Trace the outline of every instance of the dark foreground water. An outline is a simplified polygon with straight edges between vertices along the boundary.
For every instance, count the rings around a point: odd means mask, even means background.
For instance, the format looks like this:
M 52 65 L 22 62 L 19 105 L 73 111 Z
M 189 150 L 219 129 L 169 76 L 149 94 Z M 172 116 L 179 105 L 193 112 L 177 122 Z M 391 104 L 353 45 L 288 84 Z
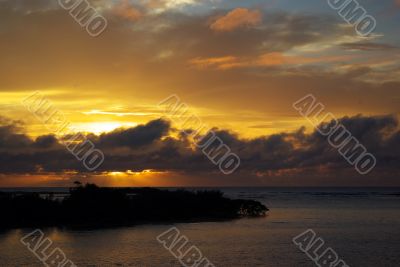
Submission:
M 400 189 L 368 188 L 351 189 L 259 188 L 222 189 L 230 197 L 260 200 L 270 208 L 269 216 L 259 219 L 245 219 L 228 222 L 186 223 L 174 225 L 216 266 L 281 266 L 285 267 L 300 266 L 318 266 L 292 243 L 292 238 L 308 229 L 313 229 L 325 242 L 328 247 L 332 247 L 349 266 L 400 266 Z M 42 229 L 54 243 L 52 247 L 60 247 L 77 266 L 181 266 L 178 261 L 156 240 L 157 236 L 172 226 L 170 225 L 145 225 L 112 229 L 88 230 Z M 0 266 L 44 266 L 29 250 L 20 243 L 20 238 L 33 229 L 19 229 L 0 233 Z

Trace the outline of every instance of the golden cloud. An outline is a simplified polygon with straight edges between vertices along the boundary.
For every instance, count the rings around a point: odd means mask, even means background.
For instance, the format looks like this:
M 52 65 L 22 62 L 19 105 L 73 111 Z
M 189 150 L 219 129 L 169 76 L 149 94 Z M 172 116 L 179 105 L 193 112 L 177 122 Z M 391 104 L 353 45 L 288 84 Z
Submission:
M 279 52 L 274 52 L 270 53 L 263 54 L 254 58 L 243 58 L 232 56 L 219 57 L 209 58 L 196 58 L 191 60 L 190 63 L 193 66 L 200 69 L 204 69 L 208 68 L 215 69 L 224 70 L 236 68 L 253 67 L 271 66 L 294 65 L 302 65 L 323 62 L 338 62 L 351 59 L 349 56 L 335 56 L 315 57 L 293 56 L 285 55 Z
M 240 67 L 242 63 L 241 63 L 239 58 L 237 57 L 231 56 L 227 56 L 225 57 L 204 58 L 197 58 L 190 60 L 190 64 L 198 68 L 203 69 L 211 68 L 222 69 L 230 69 L 236 67 Z
M 350 59 L 352 57 L 346 56 L 333 56 L 315 57 L 293 56 L 287 56 L 281 53 L 275 52 L 273 53 L 269 53 L 261 55 L 255 63 L 261 66 L 266 66 L 285 65 L 283 64 L 290 65 L 301 65 L 314 63 L 325 62 L 338 62 Z
M 262 15 L 260 11 L 256 10 L 251 10 L 244 8 L 236 8 L 224 16 L 219 18 L 210 25 L 210 28 L 215 31 L 219 31 L 224 32 L 232 31 L 238 28 L 245 27 L 252 27 L 256 26 L 260 24 L 262 20 Z

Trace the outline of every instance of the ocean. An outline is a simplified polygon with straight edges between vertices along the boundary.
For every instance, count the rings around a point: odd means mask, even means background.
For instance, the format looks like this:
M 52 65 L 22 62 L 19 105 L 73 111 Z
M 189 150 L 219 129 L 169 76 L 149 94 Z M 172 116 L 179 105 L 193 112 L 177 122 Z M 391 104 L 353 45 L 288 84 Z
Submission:
M 147 225 L 102 229 L 77 230 L 54 228 L 41 229 L 53 242 L 52 247 L 59 247 L 70 260 L 78 266 L 182 266 L 180 262 L 155 238 L 172 227 L 176 227 L 182 236 L 186 236 L 190 244 L 194 246 L 215 266 L 227 267 L 234 266 L 280 266 L 285 267 L 300 266 L 318 266 L 293 243 L 293 238 L 311 228 L 324 242 L 324 246 L 332 248 L 348 266 L 373 266 L 400 267 L 400 188 L 213 188 L 222 190 L 227 197 L 259 200 L 271 210 L 265 218 L 252 218 L 223 222 L 181 223 L 170 225 Z M 0 266 L 44 266 L 42 262 L 20 242 L 20 238 L 35 229 L 15 229 L 0 232 Z M 50 189 L 26 189 L 23 191 L 49 191 Z M 51 189 L 62 194 L 66 189 Z

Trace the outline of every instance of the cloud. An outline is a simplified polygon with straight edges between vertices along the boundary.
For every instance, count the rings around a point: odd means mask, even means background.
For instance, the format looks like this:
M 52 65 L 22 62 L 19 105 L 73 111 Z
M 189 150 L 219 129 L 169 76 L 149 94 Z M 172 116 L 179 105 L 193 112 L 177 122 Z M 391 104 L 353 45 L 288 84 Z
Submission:
M 368 51 L 385 51 L 389 50 L 398 49 L 398 47 L 387 44 L 380 43 L 362 42 L 358 42 L 354 43 L 344 43 L 340 45 L 343 48 L 347 50 L 351 50 Z
M 145 5 L 150 9 L 157 9 L 163 11 L 163 10 L 176 8 L 187 5 L 192 5 L 197 3 L 199 1 L 197 0 L 148 0 L 150 1 L 146 1 Z
M 336 177 L 345 174 L 349 177 L 361 177 L 336 150 L 332 148 L 325 138 L 316 131 L 307 134 L 303 128 L 293 132 L 287 132 L 249 139 L 243 139 L 228 130 L 213 129 L 217 136 L 241 158 L 241 163 L 237 174 L 243 179 L 254 176 L 261 177 L 265 176 L 272 177 L 305 175 L 311 172 L 319 175 L 322 180 L 326 175 Z M 154 120 L 146 124 L 123 130 L 116 131 L 96 137 L 92 135 L 87 135 L 106 156 L 106 160 L 98 172 L 118 171 L 123 172 L 129 170 L 142 171 L 148 169 L 159 171 L 176 172 L 183 173 L 189 176 L 197 173 L 212 174 L 219 171 L 199 149 L 194 149 L 187 137 L 182 134 L 172 136 L 168 134 L 172 130 L 169 123 L 163 120 Z M 51 136 L 42 136 L 33 141 L 26 136 L 16 133 L 5 125 L 0 132 L 0 139 L 6 137 L 8 142 L 0 142 L 0 174 L 26 173 L 31 174 L 51 172 L 61 173 L 68 171 L 83 173 L 87 172 L 73 156 Z M 400 173 L 398 163 L 400 159 L 400 137 L 399 124 L 397 118 L 393 116 L 381 116 L 371 117 L 358 115 L 351 117 L 344 117 L 339 120 L 377 159 L 378 163 L 376 168 L 370 175 L 383 179 L 383 177 L 397 177 Z
M 213 58 L 197 58 L 190 60 L 190 64 L 198 68 L 203 69 L 211 68 L 214 69 L 224 70 L 236 68 L 253 67 L 258 67 L 299 65 L 303 65 L 317 63 L 328 63 L 346 61 L 352 58 L 349 56 L 331 56 L 313 57 L 297 56 L 285 55 L 279 52 L 274 52 L 270 53 L 263 54 L 253 58 L 241 58 L 233 56 L 229 56 Z
M 39 148 L 51 148 L 59 145 L 58 142 L 57 138 L 53 135 L 42 135 L 44 136 L 40 136 L 35 140 L 34 145 Z
M 281 53 L 268 53 L 260 56 L 256 63 L 256 64 L 261 66 L 288 65 L 297 65 L 317 63 L 323 62 L 327 63 L 334 62 L 339 62 L 348 60 L 352 57 L 348 56 L 325 56 L 315 57 L 295 56 L 285 55 Z
M 206 58 L 196 58 L 189 61 L 189 63 L 197 68 L 202 69 L 212 68 L 225 70 L 223 69 L 229 69 L 246 65 L 246 63 L 241 61 L 238 57 L 232 56 L 224 56 L 226 57 Z
M 9 1 L 11 0 L 0 0 L 0 8 L 16 10 L 21 11 L 25 13 L 36 12 L 41 12 L 60 8 L 58 1 L 44 0 L 31 1 L 27 0 Z
M 25 147 L 23 146 L 28 146 L 32 144 L 32 140 L 22 133 L 20 133 L 21 129 L 22 126 L 20 122 L 11 120 L 4 117 L 0 116 L 0 150 L 6 150 L 15 148 L 18 149 Z
M 113 8 L 111 12 L 115 15 L 127 20 L 132 21 L 137 21 L 143 17 L 143 13 L 138 9 L 132 5 L 130 4 L 129 0 L 121 0 L 121 2 L 115 6 Z
M 237 8 L 226 14 L 226 15 L 215 20 L 210 26 L 211 29 L 218 32 L 227 32 L 232 31 L 239 28 L 253 27 L 259 25 L 262 20 L 262 13 L 258 10 L 251 10 L 244 8 Z
M 137 148 L 151 144 L 162 137 L 167 135 L 170 129 L 170 123 L 161 119 L 152 121 L 144 125 L 140 125 L 136 127 L 127 129 L 118 129 L 110 133 L 103 134 L 99 137 L 98 144 L 103 147 L 116 147 L 123 146 L 121 147 Z
M 179 77 L 179 82 L 193 77 L 184 63 L 194 58 L 222 57 L 226 55 L 233 55 L 237 57 L 255 57 L 261 53 L 267 53 L 271 51 L 284 52 L 296 47 L 324 40 L 331 40 L 344 33 L 342 28 L 335 24 L 335 20 L 325 17 L 296 15 L 282 13 L 269 15 L 265 20 L 266 27 L 252 28 L 245 31 L 235 31 L 228 34 L 214 34 L 205 23 L 210 15 L 189 16 L 178 12 L 147 15 L 132 25 L 126 25 L 126 21 L 108 16 L 110 30 L 95 40 L 88 39 L 69 16 L 63 16 L 65 10 L 50 10 L 43 12 L 34 12 L 26 15 L 14 10 L 0 10 L 3 27 L 8 31 L 0 31 L 0 37 L 9 41 L 0 43 L 0 55 L 2 59 L 0 66 L 0 73 L 8 73 L 0 78 L 0 87 L 19 90 L 42 88 L 69 88 L 78 83 L 84 83 L 86 88 L 90 87 L 105 92 L 104 88 L 129 87 L 140 88 L 156 75 L 160 78 L 155 81 L 153 91 L 159 91 L 163 84 Z M 164 60 L 153 60 L 163 51 L 170 51 L 171 56 Z M 187 85 L 177 86 L 169 83 L 168 87 L 186 87 L 195 83 L 189 80 Z M 28 53 L 29 49 L 34 49 L 36 53 Z M 100 90 L 96 83 L 104 84 Z M 14 79 L 23 75 L 26 79 Z M 35 68 L 39 63 L 42 71 Z M 137 94 L 143 94 L 147 90 L 142 90 Z M 58 24 L 57 29 L 50 25 Z M 26 27 L 20 25 L 36 25 Z

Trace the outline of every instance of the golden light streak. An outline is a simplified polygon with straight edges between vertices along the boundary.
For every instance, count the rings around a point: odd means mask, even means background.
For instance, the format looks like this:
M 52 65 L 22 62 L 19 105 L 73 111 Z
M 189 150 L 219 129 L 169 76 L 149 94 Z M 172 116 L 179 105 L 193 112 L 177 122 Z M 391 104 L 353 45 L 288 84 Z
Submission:
M 119 177 L 138 176 L 151 175 L 158 174 L 162 174 L 167 172 L 158 171 L 149 169 L 145 169 L 147 170 L 137 171 L 128 170 L 124 172 L 116 171 L 108 172 L 104 172 L 103 175 L 106 175 L 114 177 Z
M 97 135 L 104 133 L 110 132 L 118 128 L 127 128 L 134 127 L 138 125 L 138 123 L 132 122 L 85 122 L 83 123 L 72 123 L 71 125 L 71 129 L 74 129 L 75 132 L 84 132 L 93 133 Z

